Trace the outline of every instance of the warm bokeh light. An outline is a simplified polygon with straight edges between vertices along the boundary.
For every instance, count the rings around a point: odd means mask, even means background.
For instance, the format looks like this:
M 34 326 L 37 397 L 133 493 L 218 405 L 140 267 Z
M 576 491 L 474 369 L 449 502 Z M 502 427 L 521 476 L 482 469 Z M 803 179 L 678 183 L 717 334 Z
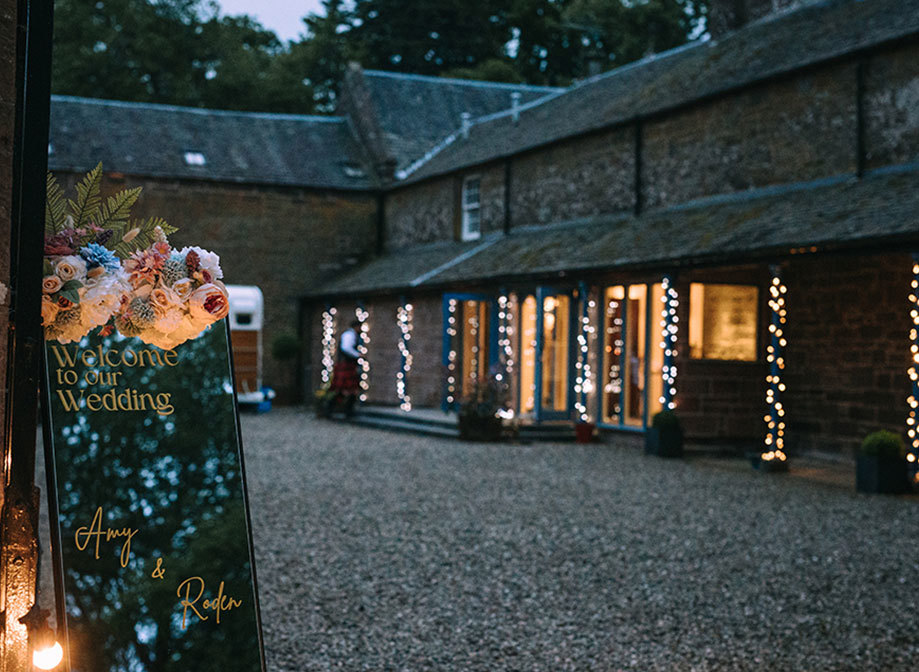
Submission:
M 33 665 L 37 668 L 43 670 L 52 670 L 60 664 L 63 658 L 63 649 L 60 643 L 55 641 L 52 646 L 38 648 L 33 651 Z

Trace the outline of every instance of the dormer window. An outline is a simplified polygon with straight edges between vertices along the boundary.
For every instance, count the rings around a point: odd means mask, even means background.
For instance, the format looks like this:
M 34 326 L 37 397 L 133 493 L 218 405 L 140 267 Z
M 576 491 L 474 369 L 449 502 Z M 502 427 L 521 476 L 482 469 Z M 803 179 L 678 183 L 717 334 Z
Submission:
M 480 178 L 477 176 L 466 177 L 463 183 L 462 196 L 462 222 L 461 239 L 465 241 L 470 240 L 475 240 L 481 237 Z
M 187 166 L 206 166 L 206 161 L 205 157 L 202 152 L 195 151 L 188 151 L 184 153 L 184 160 Z

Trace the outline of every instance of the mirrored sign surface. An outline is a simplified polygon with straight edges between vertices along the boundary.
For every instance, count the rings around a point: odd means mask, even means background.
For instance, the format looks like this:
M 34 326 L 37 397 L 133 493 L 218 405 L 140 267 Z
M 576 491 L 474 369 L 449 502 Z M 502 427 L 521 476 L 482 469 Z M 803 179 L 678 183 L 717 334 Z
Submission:
M 131 338 L 93 333 L 76 343 L 46 342 L 46 404 L 50 412 L 48 465 L 57 481 L 57 503 L 71 669 L 77 672 L 187 672 L 193 670 L 259 672 L 263 663 L 242 462 L 225 319 L 199 336 L 167 351 Z

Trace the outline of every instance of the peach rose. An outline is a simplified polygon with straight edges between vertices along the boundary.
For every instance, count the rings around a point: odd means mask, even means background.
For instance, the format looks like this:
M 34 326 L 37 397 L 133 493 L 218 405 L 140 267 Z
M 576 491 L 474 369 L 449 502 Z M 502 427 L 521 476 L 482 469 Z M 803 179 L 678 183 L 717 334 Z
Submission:
M 42 283 L 42 290 L 43 294 L 52 294 L 58 292 L 64 284 L 60 277 L 55 275 L 44 276 Z
M 70 255 L 61 258 L 55 266 L 55 272 L 63 282 L 67 282 L 71 280 L 82 280 L 86 275 L 87 268 L 84 260 L 78 256 Z
M 205 284 L 198 288 L 189 299 L 189 310 L 192 317 L 198 320 L 213 322 L 226 317 L 229 311 L 229 299 L 225 290 L 214 284 Z
M 175 291 L 171 289 L 163 287 L 158 287 L 153 289 L 150 295 L 150 299 L 154 306 L 164 310 L 164 311 L 174 307 L 181 303 L 181 300 Z
M 172 287 L 172 291 L 176 294 L 179 300 L 183 302 L 188 300 L 194 290 L 194 281 L 189 278 L 184 278 L 175 282 Z
M 60 309 L 57 303 L 48 296 L 42 296 L 41 310 L 42 326 L 49 326 L 53 324 Z

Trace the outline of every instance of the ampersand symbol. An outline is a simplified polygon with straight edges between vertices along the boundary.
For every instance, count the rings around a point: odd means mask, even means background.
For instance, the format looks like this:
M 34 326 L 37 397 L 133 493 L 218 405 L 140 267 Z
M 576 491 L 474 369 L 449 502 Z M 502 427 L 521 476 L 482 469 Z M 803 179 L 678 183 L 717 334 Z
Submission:
M 151 577 L 157 579 L 164 579 L 165 570 L 162 566 L 163 560 L 161 557 L 156 559 L 156 566 L 152 572 Z

